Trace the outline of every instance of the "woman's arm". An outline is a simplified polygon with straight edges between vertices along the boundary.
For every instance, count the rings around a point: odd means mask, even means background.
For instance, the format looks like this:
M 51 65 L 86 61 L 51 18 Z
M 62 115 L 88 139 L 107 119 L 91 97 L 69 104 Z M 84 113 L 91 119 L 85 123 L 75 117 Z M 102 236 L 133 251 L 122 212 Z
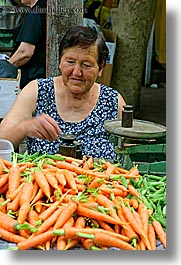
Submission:
M 29 43 L 21 42 L 20 46 L 19 47 L 16 51 L 11 57 L 9 60 L 10 63 L 18 67 L 19 67 L 27 63 L 31 58 L 34 53 L 35 47 L 35 45 Z
M 20 142 L 27 136 L 31 137 L 33 136 L 42 139 L 52 140 L 56 140 L 61 131 L 58 125 L 55 120 L 48 115 L 47 114 L 43 114 L 37 117 L 32 117 L 35 110 L 38 92 L 38 88 L 37 81 L 34 80 L 27 85 L 18 95 L 16 100 L 12 107 L 3 120 L 0 125 L 0 138 L 6 139 L 11 141 L 16 149 Z
M 118 97 L 118 118 L 121 119 L 122 117 L 122 110 L 124 105 L 126 105 L 126 104 L 122 96 L 119 94 Z

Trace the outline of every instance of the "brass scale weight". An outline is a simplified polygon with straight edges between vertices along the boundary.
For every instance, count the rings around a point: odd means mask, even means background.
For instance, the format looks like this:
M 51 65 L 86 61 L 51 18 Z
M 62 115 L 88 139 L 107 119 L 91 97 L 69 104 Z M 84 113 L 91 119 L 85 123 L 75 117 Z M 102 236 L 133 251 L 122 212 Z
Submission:
M 125 105 L 122 114 L 122 119 L 111 120 L 107 120 L 104 124 L 105 129 L 110 135 L 109 139 L 114 144 L 114 148 L 116 155 L 116 161 L 120 163 L 123 168 L 129 169 L 135 164 L 137 164 L 140 172 L 143 173 L 162 174 L 166 174 L 166 127 L 149 121 L 133 119 L 133 109 L 131 105 Z

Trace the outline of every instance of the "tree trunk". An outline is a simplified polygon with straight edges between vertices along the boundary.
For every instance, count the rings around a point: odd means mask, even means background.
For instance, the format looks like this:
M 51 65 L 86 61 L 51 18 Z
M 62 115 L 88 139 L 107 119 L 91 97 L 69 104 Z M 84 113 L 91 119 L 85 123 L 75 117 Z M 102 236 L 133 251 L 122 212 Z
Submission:
M 113 24 L 113 30 L 117 35 L 117 42 L 116 55 L 114 59 L 113 75 L 112 76 L 111 86 L 117 89 L 123 96 L 127 104 L 133 105 L 135 117 L 139 114 L 139 104 L 141 87 L 144 65 L 145 64 L 146 52 L 151 30 L 153 22 L 155 16 L 156 4 L 156 0 L 120 0 L 119 4 L 119 8 L 113 10 L 112 14 Z
M 65 0 L 48 0 L 47 3 L 47 76 L 56 76 L 60 74 L 60 71 L 58 67 L 59 65 L 59 43 L 61 39 L 68 29 L 70 27 L 74 25 L 82 25 L 83 17 L 83 1 L 81 0 Z

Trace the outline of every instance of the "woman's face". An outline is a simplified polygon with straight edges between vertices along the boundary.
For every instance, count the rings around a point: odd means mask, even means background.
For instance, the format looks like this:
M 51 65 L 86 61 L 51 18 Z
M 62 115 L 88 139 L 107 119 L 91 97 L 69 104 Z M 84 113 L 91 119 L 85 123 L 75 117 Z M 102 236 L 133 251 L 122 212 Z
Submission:
M 65 49 L 61 59 L 60 64 L 59 66 L 62 73 L 62 76 L 63 82 L 67 89 L 72 93 L 77 94 L 81 94 L 86 92 L 90 90 L 95 81 L 96 81 L 97 77 L 101 75 L 102 70 L 99 70 L 99 66 L 97 62 L 97 56 L 98 58 L 97 49 L 97 45 L 93 45 L 88 48 L 82 48 L 78 46 L 71 47 Z

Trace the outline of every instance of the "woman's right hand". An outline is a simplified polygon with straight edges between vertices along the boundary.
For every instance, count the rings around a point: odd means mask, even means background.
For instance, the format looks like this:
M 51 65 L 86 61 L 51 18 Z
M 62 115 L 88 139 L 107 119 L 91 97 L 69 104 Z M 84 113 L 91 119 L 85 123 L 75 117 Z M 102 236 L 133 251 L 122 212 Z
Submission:
M 40 139 L 46 140 L 53 141 L 58 139 L 60 133 L 62 132 L 57 123 L 53 118 L 48 115 L 43 113 L 43 114 L 36 116 L 29 120 L 26 120 L 24 123 L 25 132 L 26 136 L 31 137 L 36 137 Z

